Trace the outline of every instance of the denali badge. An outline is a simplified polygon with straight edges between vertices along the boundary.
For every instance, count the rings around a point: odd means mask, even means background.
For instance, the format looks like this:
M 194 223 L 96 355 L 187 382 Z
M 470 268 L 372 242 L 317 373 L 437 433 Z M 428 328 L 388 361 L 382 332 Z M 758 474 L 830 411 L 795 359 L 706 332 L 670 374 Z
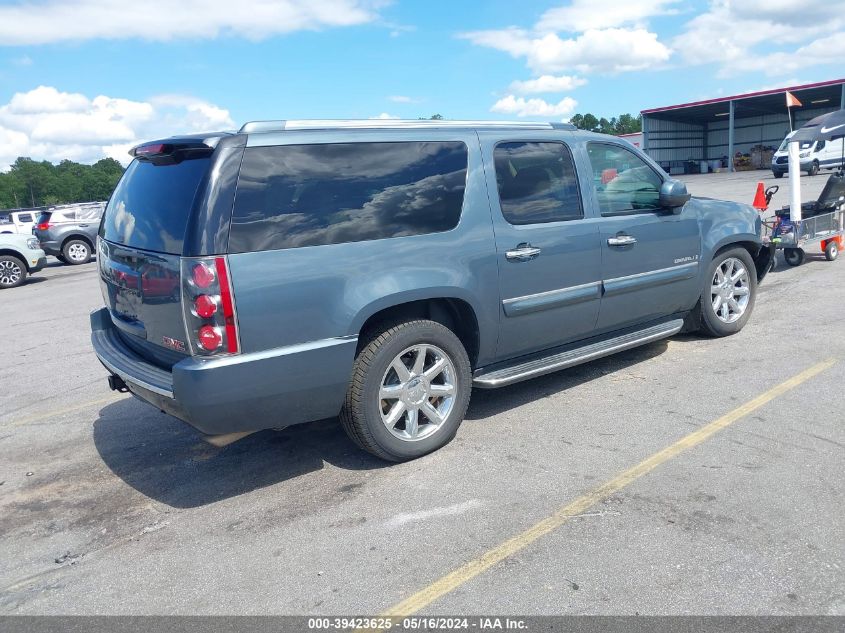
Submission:
M 185 343 L 181 341 L 167 336 L 163 336 L 162 341 L 164 346 L 179 352 L 186 352 L 186 347 Z
M 677 264 L 681 264 L 687 262 L 693 262 L 698 260 L 700 256 L 696 255 L 674 259 L 674 263 Z

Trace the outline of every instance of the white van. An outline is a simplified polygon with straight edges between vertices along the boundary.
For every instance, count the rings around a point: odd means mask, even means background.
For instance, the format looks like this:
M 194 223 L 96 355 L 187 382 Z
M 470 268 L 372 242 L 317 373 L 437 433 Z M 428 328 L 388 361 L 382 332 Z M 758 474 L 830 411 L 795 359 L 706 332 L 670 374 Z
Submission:
M 816 175 L 820 169 L 836 169 L 843 163 L 843 137 L 830 141 L 816 141 L 802 142 L 799 149 L 800 169 L 810 175 Z M 783 174 L 788 172 L 788 142 L 796 132 L 790 132 L 783 141 L 773 157 L 771 168 L 775 178 L 781 178 Z

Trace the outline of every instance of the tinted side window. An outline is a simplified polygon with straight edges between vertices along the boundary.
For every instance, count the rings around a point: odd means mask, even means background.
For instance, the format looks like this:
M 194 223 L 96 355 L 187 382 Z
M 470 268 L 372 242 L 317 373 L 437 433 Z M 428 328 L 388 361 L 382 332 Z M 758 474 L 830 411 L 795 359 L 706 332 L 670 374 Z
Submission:
M 659 208 L 659 193 L 662 182 L 661 177 L 639 157 L 627 149 L 614 145 L 595 143 L 588 143 L 587 148 L 593 174 L 593 185 L 602 215 L 609 215 L 653 210 Z
M 91 207 L 80 210 L 76 214 L 76 219 L 81 221 L 92 220 L 98 220 L 101 218 L 103 211 L 103 207 Z
M 502 213 L 508 222 L 515 225 L 543 223 L 579 219 L 583 217 L 580 195 L 571 153 L 565 144 L 553 142 L 509 142 L 498 144 L 494 151 L 495 169 Z
M 447 231 L 457 226 L 463 203 L 468 161 L 467 146 L 461 142 L 387 142 L 298 145 L 246 148 L 241 167 L 229 240 L 229 252 L 242 252 L 344 243 Z
M 20 214 L 18 217 L 18 221 L 21 223 L 28 223 L 33 221 L 33 217 L 32 214 L 26 213 L 28 214 Z

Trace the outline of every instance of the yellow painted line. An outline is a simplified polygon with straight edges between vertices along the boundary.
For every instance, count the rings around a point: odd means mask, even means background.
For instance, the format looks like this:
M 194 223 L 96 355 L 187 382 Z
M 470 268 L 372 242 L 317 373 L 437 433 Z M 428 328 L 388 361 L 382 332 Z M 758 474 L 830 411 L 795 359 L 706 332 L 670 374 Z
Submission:
M 48 419 L 52 417 L 77 411 L 98 405 L 113 402 L 117 402 L 120 398 L 109 397 L 80 403 L 72 406 L 45 412 L 18 419 L 13 419 L 8 422 L 0 422 L 0 428 L 7 428 L 20 426 Z
M 619 491 L 665 462 L 685 451 L 703 442 L 716 433 L 768 403 L 780 395 L 798 386 L 834 365 L 837 359 L 828 359 L 813 366 L 771 389 L 714 421 L 702 427 L 570 503 L 523 532 L 507 540 L 475 559 L 470 561 L 387 610 L 382 616 L 389 617 L 412 615 L 495 565 L 513 555 L 568 522 L 570 518 L 577 516 Z

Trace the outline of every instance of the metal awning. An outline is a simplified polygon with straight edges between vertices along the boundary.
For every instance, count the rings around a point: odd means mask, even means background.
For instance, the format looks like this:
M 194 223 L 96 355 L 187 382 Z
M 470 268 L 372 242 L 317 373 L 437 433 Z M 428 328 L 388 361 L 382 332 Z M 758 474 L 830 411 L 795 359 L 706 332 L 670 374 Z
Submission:
M 650 118 L 697 123 L 701 124 L 725 119 L 729 116 L 730 102 L 734 103 L 734 117 L 738 118 L 771 114 L 786 114 L 785 92 L 789 91 L 802 102 L 803 107 L 830 108 L 843 107 L 842 98 L 845 79 L 828 81 L 743 94 L 675 105 L 642 110 L 641 114 Z

